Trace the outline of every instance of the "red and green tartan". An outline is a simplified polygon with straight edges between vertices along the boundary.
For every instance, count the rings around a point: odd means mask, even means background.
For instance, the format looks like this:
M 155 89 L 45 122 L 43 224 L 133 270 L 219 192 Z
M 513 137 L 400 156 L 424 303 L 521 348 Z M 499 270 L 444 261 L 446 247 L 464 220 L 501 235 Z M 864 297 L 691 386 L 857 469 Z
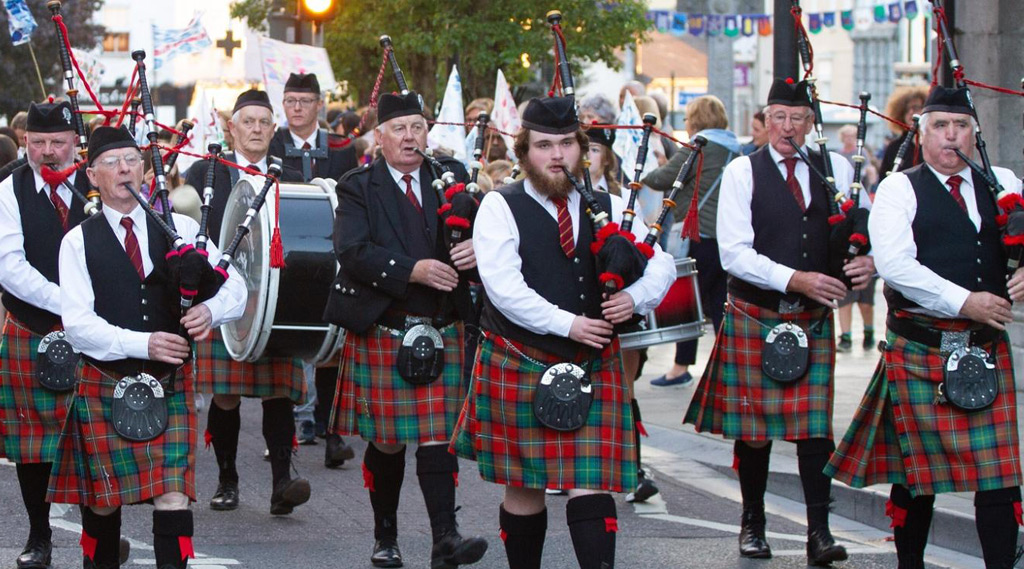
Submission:
M 195 342 L 195 364 L 197 384 L 197 390 L 202 393 L 212 393 L 218 395 L 237 395 L 247 397 L 269 398 L 286 397 L 299 405 L 305 400 L 306 386 L 302 359 L 292 357 L 262 357 L 254 363 L 235 361 L 228 353 L 221 334 L 219 330 L 215 330 L 212 338 L 207 341 Z
M 466 394 L 463 379 L 464 345 L 464 327 L 460 321 L 440 330 L 444 345 L 444 370 L 438 379 L 426 385 L 413 385 L 402 379 L 397 370 L 396 363 L 403 332 L 375 326 L 362 336 L 348 332 L 343 346 L 335 400 L 331 420 L 331 432 L 341 435 L 360 435 L 364 440 L 387 444 L 414 443 L 445 441 L 450 439 Z
M 35 374 L 36 351 L 43 337 L 33 333 L 13 316 L 8 314 L 0 347 L 0 438 L 0 447 L 10 461 L 17 463 L 44 463 L 53 461 L 61 428 L 65 420 L 72 392 L 59 393 L 46 389 L 39 384 Z
M 632 491 L 637 485 L 636 451 L 633 432 L 634 426 L 628 388 L 623 378 L 618 339 L 605 349 L 590 376 L 593 384 L 593 402 L 585 425 L 577 431 L 561 432 L 542 426 L 533 413 L 533 397 L 536 383 L 547 367 L 564 360 L 542 351 L 485 331 L 478 350 L 477 362 L 474 368 L 471 396 L 467 398 L 450 448 L 461 456 L 476 459 L 481 478 L 497 484 L 528 488 L 587 489 L 617 492 Z
M 886 350 L 850 427 L 826 469 L 827 474 L 854 487 L 883 483 L 898 483 L 907 486 L 914 496 L 950 492 L 978 492 L 1022 485 L 1016 410 L 1016 394 L 1008 337 L 1004 334 L 994 343 L 983 347 L 994 356 L 1000 392 L 994 404 L 982 410 L 966 412 L 947 404 L 936 404 L 937 388 L 942 379 L 946 356 L 938 350 L 888 332 Z M 938 330 L 963 331 L 970 323 L 964 320 L 937 319 L 914 315 L 917 324 Z
M 79 382 L 60 439 L 49 482 L 47 501 L 53 503 L 83 504 L 87 506 L 110 507 L 140 503 L 171 492 L 180 492 L 195 501 L 195 453 L 197 441 L 197 420 L 194 399 L 194 381 L 191 363 L 179 369 L 175 394 L 167 396 L 168 424 L 166 431 L 158 438 L 145 442 L 131 442 L 117 435 L 110 423 L 114 387 L 119 379 L 106 374 L 90 364 L 83 363 L 79 368 Z
M 709 362 L 692 399 L 683 423 L 693 423 L 697 431 L 719 434 L 728 439 L 749 441 L 780 440 L 792 441 L 815 438 L 832 438 L 832 425 L 835 346 L 832 315 L 828 316 L 819 334 L 810 330 L 822 316 L 821 310 L 782 315 L 730 296 Z M 762 370 L 762 350 L 768 330 L 756 322 L 754 318 L 770 328 L 787 321 L 799 325 L 808 335 L 810 353 L 808 371 L 804 377 L 792 383 L 780 383 L 768 377 Z

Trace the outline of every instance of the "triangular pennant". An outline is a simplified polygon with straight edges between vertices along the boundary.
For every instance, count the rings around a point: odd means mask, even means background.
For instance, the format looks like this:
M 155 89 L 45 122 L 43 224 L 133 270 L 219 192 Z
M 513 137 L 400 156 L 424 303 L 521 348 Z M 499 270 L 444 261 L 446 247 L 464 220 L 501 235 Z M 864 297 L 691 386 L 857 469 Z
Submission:
M 808 15 L 808 28 L 811 33 L 816 34 L 821 32 L 822 27 L 821 14 L 817 13 L 812 13 Z
M 741 30 L 744 37 L 749 37 L 754 35 L 755 31 L 755 15 L 748 14 L 742 16 L 742 25 Z
M 875 22 L 874 19 L 874 10 L 870 7 L 856 8 L 855 15 L 855 27 L 859 30 L 867 30 L 871 29 Z M 884 7 L 883 9 L 883 16 L 884 14 Z
M 836 13 L 831 11 L 823 13 L 823 24 L 825 28 L 833 28 L 836 23 Z
M 710 37 L 715 37 L 722 34 L 724 24 L 722 15 L 714 14 L 709 14 L 707 17 L 707 22 L 706 26 L 707 30 L 707 35 Z M 729 16 L 724 17 L 727 20 Z
M 704 14 L 698 13 L 696 14 L 688 14 L 688 31 L 693 35 L 698 37 L 703 34 L 705 26 L 705 19 Z
M 736 37 L 739 33 L 739 24 L 737 15 L 727 15 L 724 19 L 724 34 L 729 37 Z
M 853 10 L 845 10 L 840 13 L 841 27 L 846 30 L 850 31 L 854 29 L 854 23 Z
M 758 22 L 758 31 L 760 36 L 771 36 L 773 32 L 771 20 L 769 16 L 765 15 L 761 15 Z
M 874 8 L 873 13 L 874 21 L 877 23 L 883 23 L 887 21 L 888 17 L 886 8 L 884 4 L 877 4 Z
M 889 21 L 893 23 L 898 23 L 902 16 L 902 7 L 900 2 L 896 1 L 889 5 L 888 14 Z
M 687 25 L 687 15 L 684 13 L 674 13 L 672 21 L 671 33 L 677 36 L 681 36 L 686 33 Z
M 916 0 L 907 0 L 905 3 L 905 7 L 904 9 L 907 19 L 913 20 L 917 17 L 919 13 L 919 9 Z

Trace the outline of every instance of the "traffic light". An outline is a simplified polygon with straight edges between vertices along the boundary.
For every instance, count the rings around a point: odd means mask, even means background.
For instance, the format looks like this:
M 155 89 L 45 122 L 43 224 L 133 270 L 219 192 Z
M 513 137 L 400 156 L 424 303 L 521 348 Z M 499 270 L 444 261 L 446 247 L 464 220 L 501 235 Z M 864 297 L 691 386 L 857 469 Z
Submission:
M 300 19 L 306 21 L 323 22 L 332 18 L 337 14 L 337 0 L 300 0 L 299 4 L 300 8 Z

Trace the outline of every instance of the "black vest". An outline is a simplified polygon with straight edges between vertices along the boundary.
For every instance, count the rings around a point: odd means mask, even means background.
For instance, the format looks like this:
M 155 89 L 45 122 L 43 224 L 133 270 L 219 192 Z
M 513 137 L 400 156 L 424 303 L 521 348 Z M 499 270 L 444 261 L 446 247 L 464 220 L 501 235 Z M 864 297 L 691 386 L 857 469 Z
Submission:
M 494 190 L 502 194 L 514 217 L 520 237 L 518 252 L 522 262 L 521 271 L 526 285 L 550 302 L 573 314 L 599 319 L 601 312 L 601 290 L 598 282 L 594 256 L 589 251 L 594 238 L 593 228 L 586 213 L 585 203 L 581 199 L 579 215 L 579 231 L 573 259 L 567 258 L 560 244 L 558 223 L 543 206 L 525 192 L 523 181 Z M 481 318 L 481 327 L 510 339 L 567 359 L 576 359 L 581 351 L 587 347 L 562 336 L 537 334 L 514 324 L 485 297 Z M 596 192 L 595 196 L 606 212 L 611 212 L 609 194 Z
M 58 271 L 58 259 L 60 246 L 64 233 L 59 217 L 49 197 L 49 188 L 37 192 L 33 170 L 26 164 L 13 172 L 13 189 L 18 205 L 24 239 L 24 248 L 27 262 L 52 283 L 59 284 Z M 23 301 L 6 291 L 3 295 L 3 306 L 34 333 L 44 335 L 60 323 L 60 316 Z M 73 195 L 69 209 L 68 226 L 69 230 L 85 220 L 84 203 Z M 86 174 L 80 171 L 76 175 L 75 186 L 84 193 L 89 189 Z
M 169 250 L 166 238 L 154 223 L 147 221 L 149 252 L 154 268 L 143 282 L 104 215 L 97 215 L 82 224 L 87 269 L 92 281 L 95 313 L 112 325 L 135 331 L 146 332 L 162 331 L 176 333 L 179 327 L 178 291 L 169 282 L 168 267 L 165 257 Z M 128 376 L 144 370 L 158 378 L 174 370 L 175 366 L 143 359 L 128 359 L 102 362 L 89 359 L 95 366 Z
M 910 179 L 917 201 L 917 210 L 911 226 L 917 250 L 917 260 L 940 277 L 973 292 L 985 291 L 1008 299 L 1005 276 L 1006 259 L 996 222 L 997 206 L 988 185 L 976 175 L 972 175 L 976 203 L 981 217 L 981 229 L 977 230 L 967 215 L 955 201 L 949 191 L 926 165 L 921 164 L 903 172 Z M 886 284 L 884 294 L 890 310 L 920 307 Z
M 751 220 L 754 233 L 753 249 L 777 263 L 797 270 L 828 273 L 829 206 L 831 194 L 813 172 L 809 173 L 811 201 L 806 211 L 802 212 L 766 145 L 750 155 L 753 183 L 751 206 Z M 803 295 L 764 289 L 734 277 L 729 277 L 729 293 L 743 300 L 774 311 L 779 310 L 780 300 L 791 304 L 799 302 L 807 309 L 821 306 Z M 823 159 L 818 153 L 810 153 L 809 158 L 818 171 L 823 171 Z

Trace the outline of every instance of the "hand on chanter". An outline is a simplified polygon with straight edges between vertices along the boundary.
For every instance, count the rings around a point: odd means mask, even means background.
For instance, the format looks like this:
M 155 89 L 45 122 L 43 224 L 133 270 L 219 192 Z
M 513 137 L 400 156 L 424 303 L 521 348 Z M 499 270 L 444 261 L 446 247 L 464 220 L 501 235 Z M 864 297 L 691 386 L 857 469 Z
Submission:
M 582 316 L 576 316 L 573 321 L 569 333 L 569 338 L 574 341 L 584 344 L 591 347 L 600 349 L 607 345 L 611 342 L 611 338 L 613 331 L 613 325 L 608 321 L 601 319 L 593 319 Z
M 845 285 L 840 280 L 818 272 L 795 271 L 787 286 L 787 291 L 800 293 L 817 302 L 827 307 L 837 308 L 837 299 L 845 298 L 847 291 Z
M 859 255 L 845 262 L 843 269 L 845 275 L 850 278 L 853 285 L 852 290 L 862 290 L 866 288 L 876 271 L 873 259 L 870 255 Z
M 458 275 L 455 269 L 451 266 L 441 261 L 433 259 L 421 259 L 415 263 L 410 278 L 410 282 L 424 285 L 441 291 L 448 292 L 454 290 L 458 283 Z
M 203 341 L 209 338 L 212 334 L 212 315 L 209 308 L 204 304 L 201 304 L 191 307 L 181 319 L 180 323 L 195 341 Z
M 177 365 L 181 365 L 189 355 L 189 345 L 188 341 L 179 335 L 166 332 L 155 332 L 150 334 L 148 345 L 148 352 L 150 360 Z
M 613 324 L 619 324 L 628 320 L 632 317 L 635 307 L 633 299 L 626 291 L 618 291 L 602 302 L 602 315 L 604 319 Z

